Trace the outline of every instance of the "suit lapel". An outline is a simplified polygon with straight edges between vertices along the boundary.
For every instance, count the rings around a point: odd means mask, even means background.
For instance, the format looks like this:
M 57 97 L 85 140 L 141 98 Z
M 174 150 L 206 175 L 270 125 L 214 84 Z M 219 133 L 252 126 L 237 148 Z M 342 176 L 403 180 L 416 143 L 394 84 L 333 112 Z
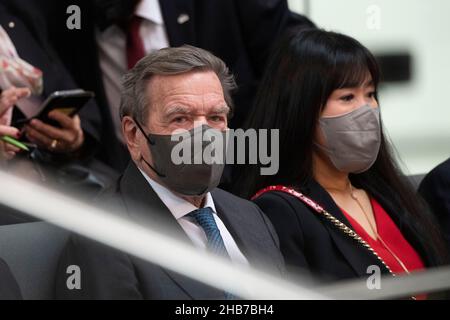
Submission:
M 269 256 L 272 250 L 268 251 L 266 246 L 268 237 L 266 232 L 258 232 L 262 230 L 254 227 L 254 220 L 248 219 L 248 215 L 243 211 L 236 207 L 231 203 L 224 200 L 223 202 L 219 192 L 224 192 L 216 189 L 211 192 L 212 194 L 218 215 L 235 241 L 238 247 L 244 255 L 253 266 L 264 266 L 267 268 L 277 270 L 278 272 L 284 270 L 284 266 L 280 264 L 280 260 L 273 256 L 273 259 Z M 275 261 L 278 265 L 273 265 Z
M 130 163 L 120 181 L 119 186 L 121 194 L 129 216 L 134 220 L 152 226 L 156 225 L 167 233 L 172 237 L 184 243 L 193 244 L 167 207 L 163 203 L 135 165 Z M 161 268 L 175 283 L 193 299 L 204 299 L 212 297 L 218 299 L 224 298 L 223 292 L 177 273 L 163 268 Z
M 367 275 L 367 267 L 370 265 L 378 265 L 384 272 L 388 272 L 387 268 L 370 252 L 332 224 L 322 216 L 320 217 L 324 220 L 324 225 L 327 229 L 336 246 L 359 277 Z M 307 195 L 321 206 L 337 219 L 348 227 L 353 230 L 351 224 L 333 200 L 331 196 L 316 182 L 312 181 L 308 187 L 309 190 Z M 356 247 L 359 250 L 355 250 Z
M 165 25 L 168 35 L 170 46 L 175 47 L 187 44 L 195 45 L 196 43 L 194 24 L 194 5 L 193 0 L 160 0 L 160 5 Z
M 190 243 L 189 239 L 170 211 L 164 204 L 138 169 L 135 164 L 131 162 L 120 180 L 119 186 L 121 194 L 129 216 L 134 220 L 152 226 L 156 225 L 160 228 L 163 228 L 164 232 L 168 232 L 173 236 L 179 240 Z
M 225 295 L 223 291 L 212 287 L 172 271 L 166 269 L 162 269 L 184 292 L 194 300 L 217 299 L 225 300 Z
M 247 243 L 244 241 L 245 237 L 240 230 L 242 228 L 236 227 L 236 220 L 231 217 L 231 220 L 229 215 L 234 216 L 234 212 L 227 210 L 226 205 L 217 200 L 217 195 L 213 191 L 212 193 L 214 201 L 215 206 L 217 211 L 217 214 L 224 224 L 236 243 L 239 248 L 246 257 L 249 255 L 250 248 L 249 248 Z

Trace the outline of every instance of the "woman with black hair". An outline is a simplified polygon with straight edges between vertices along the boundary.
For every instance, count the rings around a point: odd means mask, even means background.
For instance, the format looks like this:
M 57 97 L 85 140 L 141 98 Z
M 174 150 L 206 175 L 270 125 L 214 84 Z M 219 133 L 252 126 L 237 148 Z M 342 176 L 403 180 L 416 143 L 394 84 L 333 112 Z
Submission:
M 357 41 L 345 35 L 319 30 L 309 30 L 302 32 L 294 32 L 285 37 L 276 49 L 269 63 L 247 127 L 262 129 L 279 129 L 280 170 L 274 176 L 260 176 L 258 165 L 244 169 L 236 181 L 236 193 L 254 200 L 270 218 L 279 236 L 281 248 L 289 268 L 303 269 L 331 281 L 371 275 L 372 266 L 378 266 L 382 272 L 395 274 L 408 273 L 443 264 L 445 250 L 437 228 L 398 168 L 382 128 L 377 92 L 380 75 L 377 63 L 372 54 Z

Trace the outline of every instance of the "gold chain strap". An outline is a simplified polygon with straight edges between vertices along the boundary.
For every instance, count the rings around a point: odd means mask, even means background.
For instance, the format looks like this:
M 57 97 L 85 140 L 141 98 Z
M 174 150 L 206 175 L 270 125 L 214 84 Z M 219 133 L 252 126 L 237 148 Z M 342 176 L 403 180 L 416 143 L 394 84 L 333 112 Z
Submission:
M 328 220 L 336 227 L 347 235 L 356 240 L 359 244 L 365 248 L 375 256 L 378 260 L 389 272 L 392 276 L 396 276 L 394 272 L 390 268 L 372 247 L 354 231 L 347 226 L 328 212 L 314 201 L 308 197 L 292 188 L 287 187 L 282 185 L 276 185 L 272 186 L 269 186 L 261 190 L 255 194 L 252 198 L 252 200 L 256 199 L 266 192 L 275 191 L 283 192 L 291 195 L 295 197 L 304 203 L 311 208 L 316 212 L 323 215 Z
M 393 277 L 397 276 L 384 261 L 372 247 L 354 231 L 348 227 L 347 226 L 325 210 L 321 210 L 323 211 L 321 212 L 327 220 L 328 220 L 336 227 L 347 235 L 354 239 L 375 256 L 386 268 Z M 414 296 L 409 297 L 413 300 L 417 300 L 418 299 Z
M 299 192 L 291 188 L 285 186 L 279 185 L 267 187 L 261 190 L 252 197 L 252 201 L 267 192 L 273 191 L 277 191 L 287 193 L 297 198 L 306 204 L 311 208 L 318 213 L 323 215 L 325 218 L 346 235 L 350 237 L 359 243 L 362 247 L 366 249 L 375 256 L 380 263 L 384 266 L 393 277 L 397 276 L 372 247 L 353 230 L 329 213 L 315 202 L 306 196 Z M 411 296 L 410 299 L 416 300 L 416 296 Z
M 347 235 L 355 240 L 361 245 L 374 255 L 383 265 L 389 272 L 392 276 L 397 276 L 384 261 L 372 247 L 354 231 L 347 226 L 339 220 L 329 213 L 324 210 L 320 213 L 322 213 L 327 220 L 328 220 L 336 227 Z

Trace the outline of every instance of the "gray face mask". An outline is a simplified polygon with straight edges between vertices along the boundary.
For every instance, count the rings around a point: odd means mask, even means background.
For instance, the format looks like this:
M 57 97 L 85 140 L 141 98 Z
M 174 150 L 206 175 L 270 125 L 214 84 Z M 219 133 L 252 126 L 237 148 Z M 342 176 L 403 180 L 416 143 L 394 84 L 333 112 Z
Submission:
M 210 127 L 206 125 L 199 126 L 187 132 L 171 135 L 146 134 L 139 123 L 135 121 L 138 127 L 146 137 L 152 155 L 154 166 L 144 159 L 143 160 L 158 176 L 161 182 L 171 190 L 180 194 L 188 196 L 200 196 L 205 194 L 215 188 L 219 183 L 223 172 L 226 153 L 226 131 L 221 131 Z M 217 139 L 221 139 L 222 143 L 215 144 Z M 212 153 L 213 157 L 209 157 Z
M 325 146 L 317 146 L 326 153 L 336 168 L 340 171 L 348 173 L 361 173 L 367 171 L 375 162 L 379 152 L 381 141 L 381 134 L 380 113 L 379 108 L 373 108 L 368 105 L 365 105 L 349 113 L 340 116 L 332 117 L 323 117 L 318 121 L 325 138 Z

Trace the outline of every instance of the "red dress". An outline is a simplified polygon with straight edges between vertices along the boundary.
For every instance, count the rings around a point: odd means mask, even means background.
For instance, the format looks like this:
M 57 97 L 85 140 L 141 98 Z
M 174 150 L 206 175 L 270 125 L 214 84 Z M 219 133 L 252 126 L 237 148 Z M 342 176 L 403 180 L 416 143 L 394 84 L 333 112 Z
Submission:
M 410 272 L 424 270 L 425 268 L 424 264 L 421 258 L 415 250 L 404 237 L 399 229 L 379 203 L 375 199 L 371 198 L 371 203 L 377 228 L 377 231 L 380 236 L 389 247 L 402 262 Z M 342 211 L 352 226 L 355 232 L 370 245 L 390 268 L 395 274 L 401 274 L 405 272 L 401 265 L 383 245 L 380 241 L 374 239 L 362 228 L 360 224 L 341 208 Z M 423 295 L 416 297 L 420 299 L 426 298 L 426 296 Z

